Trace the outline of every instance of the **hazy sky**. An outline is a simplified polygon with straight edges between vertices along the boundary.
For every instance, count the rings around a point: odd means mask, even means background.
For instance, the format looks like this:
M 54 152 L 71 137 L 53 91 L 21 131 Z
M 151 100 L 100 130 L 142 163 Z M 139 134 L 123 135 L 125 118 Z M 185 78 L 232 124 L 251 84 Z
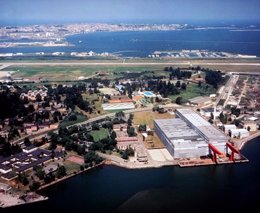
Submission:
M 23 23 L 27 22 L 34 23 L 53 23 L 76 22 L 96 22 L 100 21 L 107 22 L 129 22 L 133 21 L 146 22 L 150 21 L 159 22 L 163 22 L 165 21 L 175 23 L 190 20 L 194 21 L 217 20 L 237 21 L 238 20 L 260 20 L 260 0 L 0 0 L 0 24 L 9 23 Z

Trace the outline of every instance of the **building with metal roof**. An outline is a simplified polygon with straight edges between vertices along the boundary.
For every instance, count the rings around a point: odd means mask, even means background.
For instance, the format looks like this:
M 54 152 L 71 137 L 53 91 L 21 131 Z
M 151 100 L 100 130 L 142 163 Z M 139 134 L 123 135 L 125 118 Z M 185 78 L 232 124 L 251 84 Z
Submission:
M 154 120 L 154 125 L 155 131 L 160 139 L 164 144 L 167 148 L 170 153 L 176 158 L 191 158 L 195 157 L 206 156 L 210 154 L 210 152 L 208 144 L 211 143 L 216 147 L 222 152 L 225 152 L 225 148 L 228 138 L 220 131 L 214 127 L 208 122 L 195 112 L 189 109 L 178 109 L 175 114 L 180 118 L 170 119 L 158 119 Z

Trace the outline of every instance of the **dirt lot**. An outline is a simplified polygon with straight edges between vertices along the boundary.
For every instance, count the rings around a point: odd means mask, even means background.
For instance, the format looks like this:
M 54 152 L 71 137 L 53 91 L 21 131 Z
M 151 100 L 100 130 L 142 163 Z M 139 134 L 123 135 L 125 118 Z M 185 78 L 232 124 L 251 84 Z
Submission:
M 147 124 L 152 131 L 154 127 L 153 124 L 153 120 L 156 119 L 161 119 L 174 118 L 174 116 L 169 114 L 169 113 L 148 112 L 138 112 L 134 114 L 134 125 L 138 127 L 138 125 L 143 124 Z M 155 133 L 154 134 L 153 136 L 148 136 L 148 137 L 144 142 L 144 144 L 147 149 L 163 148 L 165 147 L 164 145 Z
M 81 164 L 80 165 L 84 164 L 84 159 L 80 157 L 76 156 L 71 156 L 67 158 L 67 160 L 77 164 Z
M 138 112 L 134 113 L 134 125 L 138 126 L 138 125 L 142 124 L 146 124 L 147 125 L 152 129 L 153 129 L 153 120 L 156 119 L 161 119 L 174 118 L 174 116 L 168 113 L 164 113 L 152 112 L 148 111 L 150 112 Z

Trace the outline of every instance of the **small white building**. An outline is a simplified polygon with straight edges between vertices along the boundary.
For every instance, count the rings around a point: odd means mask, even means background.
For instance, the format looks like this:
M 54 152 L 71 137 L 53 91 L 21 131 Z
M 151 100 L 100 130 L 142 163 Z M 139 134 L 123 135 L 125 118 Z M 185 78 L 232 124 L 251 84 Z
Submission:
M 218 117 L 219 117 L 219 116 L 221 112 L 220 110 L 216 109 L 215 113 L 214 110 L 214 108 L 203 108 L 205 109 L 201 109 L 200 112 L 201 115 L 207 118 L 210 118 L 212 113 L 214 115 L 212 116 Z
M 231 134 L 231 137 L 234 138 L 234 137 L 238 138 L 242 139 L 240 138 L 245 138 L 249 136 L 249 131 L 245 129 L 232 129 L 230 130 Z
M 230 131 L 238 128 L 235 126 L 237 125 L 231 124 L 227 125 L 224 125 L 224 130 L 227 135 L 229 132 Z

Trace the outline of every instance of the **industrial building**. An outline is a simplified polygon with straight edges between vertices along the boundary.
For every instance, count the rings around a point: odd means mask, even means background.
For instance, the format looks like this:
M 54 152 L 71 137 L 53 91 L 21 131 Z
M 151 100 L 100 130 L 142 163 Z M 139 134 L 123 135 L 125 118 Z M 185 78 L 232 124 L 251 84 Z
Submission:
M 178 118 L 172 119 L 160 119 L 154 120 L 154 125 L 155 131 L 160 139 L 164 144 L 167 148 L 170 153 L 176 158 L 193 158 L 195 157 L 206 156 L 210 154 L 209 142 L 221 152 L 225 153 L 226 145 L 228 138 L 220 131 L 214 127 L 195 112 L 189 109 L 179 109 L 175 111 Z

